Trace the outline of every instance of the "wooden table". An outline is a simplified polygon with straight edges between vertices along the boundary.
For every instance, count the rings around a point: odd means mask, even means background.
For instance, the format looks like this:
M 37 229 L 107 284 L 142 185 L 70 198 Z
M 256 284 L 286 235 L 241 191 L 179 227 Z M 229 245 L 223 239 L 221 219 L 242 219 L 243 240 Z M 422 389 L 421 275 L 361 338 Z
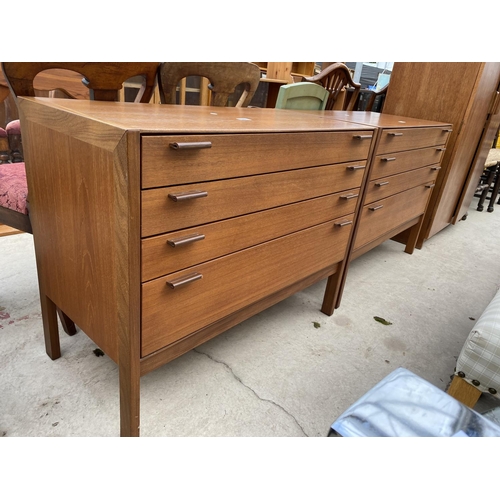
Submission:
M 22 126 L 46 348 L 52 360 L 61 356 L 55 306 L 60 307 L 119 367 L 121 436 L 139 435 L 140 377 L 279 301 L 329 276 L 324 306 L 329 310 L 335 302 L 359 210 L 361 187 L 365 185 L 374 126 L 333 119 L 322 113 L 310 114 L 288 110 L 156 105 L 33 98 L 20 98 L 19 105 Z

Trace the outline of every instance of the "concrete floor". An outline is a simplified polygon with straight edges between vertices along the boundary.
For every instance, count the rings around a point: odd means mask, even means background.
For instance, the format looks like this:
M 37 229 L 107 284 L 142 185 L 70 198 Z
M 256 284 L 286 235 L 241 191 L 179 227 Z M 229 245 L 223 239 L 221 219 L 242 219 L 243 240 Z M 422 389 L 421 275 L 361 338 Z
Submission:
M 403 366 L 444 390 L 449 383 L 459 351 L 473 324 L 500 286 L 500 263 L 497 237 L 500 233 L 500 205 L 493 213 L 477 212 L 474 198 L 467 219 L 438 233 L 411 256 L 404 253 L 402 245 L 389 240 L 352 263 L 341 307 L 329 318 L 319 311 L 326 282 L 321 282 L 295 295 L 142 378 L 141 383 L 141 436 L 325 436 L 332 422 L 355 401 L 395 368 Z M 32 236 L 25 234 L 0 237 L 0 436 L 118 436 L 119 430 L 118 367 L 107 357 L 98 357 L 92 352 L 97 346 L 82 332 L 71 338 L 61 332 L 62 358 L 52 362 L 45 353 Z M 378 315 L 393 323 L 386 326 L 373 319 Z M 477 405 L 492 405 L 491 401 L 482 397 Z

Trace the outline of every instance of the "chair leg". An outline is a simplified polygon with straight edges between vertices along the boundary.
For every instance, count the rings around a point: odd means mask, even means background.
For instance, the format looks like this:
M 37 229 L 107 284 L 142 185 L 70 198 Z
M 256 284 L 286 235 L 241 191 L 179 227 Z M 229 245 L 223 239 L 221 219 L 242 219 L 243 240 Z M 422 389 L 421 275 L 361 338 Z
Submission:
M 499 192 L 500 188 L 500 165 L 497 165 L 496 170 L 496 176 L 494 184 L 493 189 L 488 207 L 487 212 L 493 212 L 494 208 L 495 200 Z
M 449 388 L 447 393 L 468 407 L 473 408 L 477 402 L 482 392 L 478 389 L 461 378 L 455 375 Z
M 61 309 L 57 308 L 57 312 L 62 325 L 65 332 L 67 334 L 70 336 L 75 335 L 77 332 L 75 324 Z
M 484 203 L 485 201 L 491 185 L 494 178 L 495 172 L 490 169 L 490 167 L 488 167 L 488 175 L 485 186 L 480 196 L 480 199 L 478 203 L 477 210 L 478 211 L 482 212 L 484 207 Z

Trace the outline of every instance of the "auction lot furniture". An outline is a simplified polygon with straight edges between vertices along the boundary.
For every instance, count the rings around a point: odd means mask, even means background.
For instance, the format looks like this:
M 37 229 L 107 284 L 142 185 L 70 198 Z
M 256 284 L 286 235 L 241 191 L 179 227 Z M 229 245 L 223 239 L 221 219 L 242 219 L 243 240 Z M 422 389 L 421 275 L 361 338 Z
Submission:
M 474 411 L 412 372 L 403 368 L 398 368 L 387 376 L 342 414 L 332 425 L 328 435 L 332 437 L 489 437 L 500 437 L 500 428 L 496 424 Z
M 322 310 L 330 315 L 338 302 L 356 227 L 363 234 L 363 209 L 381 201 L 366 200 L 371 188 L 368 180 L 380 155 L 397 155 L 382 145 L 402 141 L 403 159 L 386 162 L 389 170 L 373 180 L 392 178 L 406 172 L 404 165 L 411 165 L 413 173 L 425 167 L 425 175 L 405 178 L 383 200 L 391 199 L 404 192 L 403 200 L 377 218 L 366 245 L 389 238 L 395 231 L 418 224 L 429 189 L 423 185 L 433 180 L 430 165 L 438 165 L 439 155 L 432 151 L 432 161 L 421 163 L 420 155 L 412 156 L 416 148 L 425 154 L 435 135 L 446 136 L 446 124 L 414 121 L 393 117 L 399 125 L 376 122 L 376 116 L 334 118 L 333 112 L 96 102 L 28 97 L 19 100 L 47 354 L 53 359 L 61 356 L 55 309 L 59 306 L 119 367 L 121 436 L 139 435 L 140 377 L 268 307 L 322 279 L 328 278 Z M 388 129 L 397 135 L 386 137 Z M 401 171 L 390 170 L 395 163 Z
M 139 407 L 140 377 L 266 308 L 321 279 L 342 273 L 371 142 L 357 137 L 373 134 L 373 127 L 286 110 L 94 102 L 29 97 L 19 99 L 44 328 L 49 357 L 56 358 L 60 355 L 55 307 L 61 307 L 100 348 L 119 365 L 121 436 L 139 434 Z

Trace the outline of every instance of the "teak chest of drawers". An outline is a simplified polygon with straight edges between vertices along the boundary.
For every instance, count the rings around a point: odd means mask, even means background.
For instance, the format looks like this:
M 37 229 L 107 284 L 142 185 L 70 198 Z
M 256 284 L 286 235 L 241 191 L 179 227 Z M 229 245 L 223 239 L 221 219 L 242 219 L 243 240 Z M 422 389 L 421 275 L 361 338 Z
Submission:
M 367 186 L 362 188 L 360 213 L 353 231 L 352 247 L 349 252 L 349 262 L 386 240 L 392 238 L 405 244 L 405 252 L 411 254 L 414 250 L 430 197 L 452 129 L 450 124 L 376 113 L 335 111 L 331 115 L 333 119 L 346 120 L 376 127 L 369 159 L 369 170 L 366 178 Z M 342 280 L 342 285 L 338 287 L 335 307 L 339 306 L 341 295 L 347 272 L 347 265 Z M 333 310 L 326 305 L 322 310 L 327 314 L 332 314 Z
M 322 279 L 330 277 L 325 303 L 333 304 L 345 265 L 366 172 L 374 127 L 286 110 L 151 105 L 28 98 L 19 101 L 47 353 L 55 360 L 60 354 L 55 307 L 59 307 L 119 366 L 121 435 L 139 435 L 140 377 L 273 304 Z

